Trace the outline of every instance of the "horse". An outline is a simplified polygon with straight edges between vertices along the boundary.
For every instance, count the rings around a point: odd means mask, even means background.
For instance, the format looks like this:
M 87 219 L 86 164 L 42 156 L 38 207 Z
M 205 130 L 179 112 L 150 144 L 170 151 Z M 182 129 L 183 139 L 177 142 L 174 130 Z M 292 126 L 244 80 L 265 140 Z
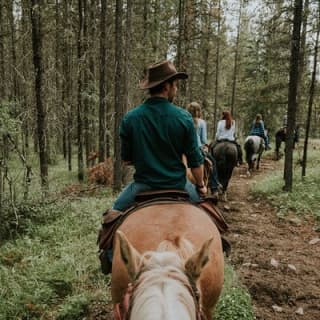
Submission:
M 211 320 L 211 314 L 217 302 L 222 289 L 224 277 L 224 259 L 219 231 L 216 226 L 205 212 L 199 208 L 189 203 L 154 203 L 140 208 L 133 214 L 128 216 L 118 229 L 115 239 L 111 283 L 111 290 L 115 319 L 146 320 L 174 320 L 178 319 L 191 320 Z
M 244 145 L 244 147 L 246 155 L 246 161 L 248 165 L 248 171 L 249 173 L 253 171 L 254 167 L 254 163 L 256 160 L 256 169 L 259 170 L 259 167 L 262 154 L 265 149 L 265 143 L 263 138 L 259 136 L 253 135 L 248 135 L 246 139 Z
M 280 151 L 281 143 L 286 141 L 286 133 L 287 131 L 286 127 L 282 127 L 276 132 L 275 137 L 275 159 L 278 160 L 280 159 Z M 295 148 L 295 144 L 299 142 L 299 127 L 297 126 L 294 130 L 294 143 L 293 148 Z
M 234 167 L 237 165 L 238 154 L 237 147 L 233 142 L 227 141 L 221 141 L 215 144 L 211 144 L 209 149 L 211 154 L 215 158 L 217 167 L 218 179 L 222 186 L 223 193 L 226 193 L 228 187 L 229 181 L 232 175 Z

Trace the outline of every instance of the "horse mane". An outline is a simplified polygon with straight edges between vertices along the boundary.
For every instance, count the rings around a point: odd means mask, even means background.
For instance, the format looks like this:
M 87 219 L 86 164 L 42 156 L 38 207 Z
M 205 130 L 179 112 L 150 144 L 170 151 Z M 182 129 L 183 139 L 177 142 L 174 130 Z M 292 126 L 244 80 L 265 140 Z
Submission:
M 131 319 L 149 319 L 158 320 L 189 319 L 196 320 L 196 308 L 193 297 L 185 284 L 189 281 L 187 276 L 184 271 L 184 266 L 185 258 L 190 256 L 193 251 L 193 246 L 188 240 L 178 237 L 173 238 L 162 241 L 156 251 L 149 251 L 144 253 L 142 261 L 144 261 L 139 278 L 138 283 L 133 295 L 133 300 L 131 314 Z

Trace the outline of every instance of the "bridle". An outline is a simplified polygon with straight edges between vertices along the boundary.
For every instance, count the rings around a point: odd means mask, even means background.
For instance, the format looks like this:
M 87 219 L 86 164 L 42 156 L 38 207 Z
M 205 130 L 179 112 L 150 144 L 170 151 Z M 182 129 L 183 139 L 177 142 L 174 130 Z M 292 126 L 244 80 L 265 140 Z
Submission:
M 122 298 L 121 302 L 115 305 L 115 320 L 129 320 L 130 318 L 132 306 L 133 298 L 134 291 L 140 286 L 143 281 L 142 272 L 135 278 L 137 279 L 133 283 L 129 283 L 127 288 Z M 170 271 L 165 273 L 166 277 L 176 280 L 182 283 L 186 287 L 193 298 L 196 308 L 196 320 L 208 320 L 202 310 L 200 303 L 200 297 L 198 289 L 197 289 L 195 281 L 192 280 L 190 276 L 186 277 L 181 276 L 178 272 L 174 271 Z

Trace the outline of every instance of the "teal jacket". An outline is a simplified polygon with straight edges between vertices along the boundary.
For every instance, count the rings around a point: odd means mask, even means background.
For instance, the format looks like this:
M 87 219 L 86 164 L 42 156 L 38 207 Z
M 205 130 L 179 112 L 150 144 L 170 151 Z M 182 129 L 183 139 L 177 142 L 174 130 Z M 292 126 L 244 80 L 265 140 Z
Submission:
M 204 160 L 197 143 L 197 137 L 191 115 L 185 110 L 174 105 L 164 98 L 158 97 L 151 97 L 142 104 L 128 112 L 123 118 L 120 129 L 121 145 L 121 152 L 122 160 L 127 161 L 131 161 L 135 168 L 134 181 L 144 183 L 155 189 L 184 189 L 186 182 L 186 171 L 181 159 L 183 154 L 186 155 L 189 168 L 197 167 L 203 164 Z

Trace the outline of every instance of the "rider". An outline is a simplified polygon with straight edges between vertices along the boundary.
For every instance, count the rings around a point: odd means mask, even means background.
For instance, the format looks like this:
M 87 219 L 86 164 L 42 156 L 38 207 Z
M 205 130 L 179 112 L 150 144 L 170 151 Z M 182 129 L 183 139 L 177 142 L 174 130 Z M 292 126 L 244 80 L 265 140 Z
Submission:
M 207 161 L 210 163 L 211 171 L 209 182 L 211 192 L 213 197 L 218 197 L 218 192 L 222 187 L 218 180 L 218 178 L 216 166 L 216 162 L 213 156 L 208 152 L 207 135 L 207 128 L 206 121 L 201 118 L 201 107 L 199 103 L 195 102 L 191 102 L 187 107 L 187 111 L 188 110 L 192 116 L 197 135 L 198 141 L 198 145 Z
M 203 177 L 203 168 L 204 158 L 198 146 L 193 120 L 189 112 L 173 104 L 172 102 L 177 92 L 177 79 L 185 79 L 189 76 L 183 72 L 178 72 L 172 62 L 164 61 L 157 64 L 151 65 L 147 70 L 145 79 L 140 82 L 140 89 L 149 90 L 150 96 L 145 102 L 128 112 L 123 118 L 120 129 L 121 145 L 121 157 L 126 165 L 133 165 L 135 169 L 134 180 L 120 194 L 116 200 L 111 211 L 122 211 L 129 207 L 134 201 L 137 193 L 149 190 L 166 189 L 175 189 L 186 190 L 189 194 L 191 201 L 196 201 L 200 199 L 199 194 L 204 196 L 207 192 Z M 181 158 L 184 154 L 197 184 L 194 185 L 186 179 L 186 170 Z M 106 254 L 100 258 L 102 262 L 110 265 L 105 265 L 105 273 L 111 270 L 112 253 L 109 249 Z
M 265 133 L 265 129 L 263 119 L 262 121 L 262 116 L 261 114 L 257 114 L 255 120 L 253 121 L 251 129 L 249 135 L 255 135 L 260 137 L 264 139 L 265 143 L 265 150 L 270 150 L 269 141 L 268 137 Z
M 237 148 L 238 157 L 238 161 L 239 165 L 243 164 L 243 159 L 242 150 L 240 144 L 236 141 L 235 134 L 235 121 L 232 117 L 230 112 L 226 110 L 222 112 L 222 119 L 218 121 L 216 133 L 216 137 L 215 138 L 217 143 L 223 141 L 229 141 L 235 144 Z

